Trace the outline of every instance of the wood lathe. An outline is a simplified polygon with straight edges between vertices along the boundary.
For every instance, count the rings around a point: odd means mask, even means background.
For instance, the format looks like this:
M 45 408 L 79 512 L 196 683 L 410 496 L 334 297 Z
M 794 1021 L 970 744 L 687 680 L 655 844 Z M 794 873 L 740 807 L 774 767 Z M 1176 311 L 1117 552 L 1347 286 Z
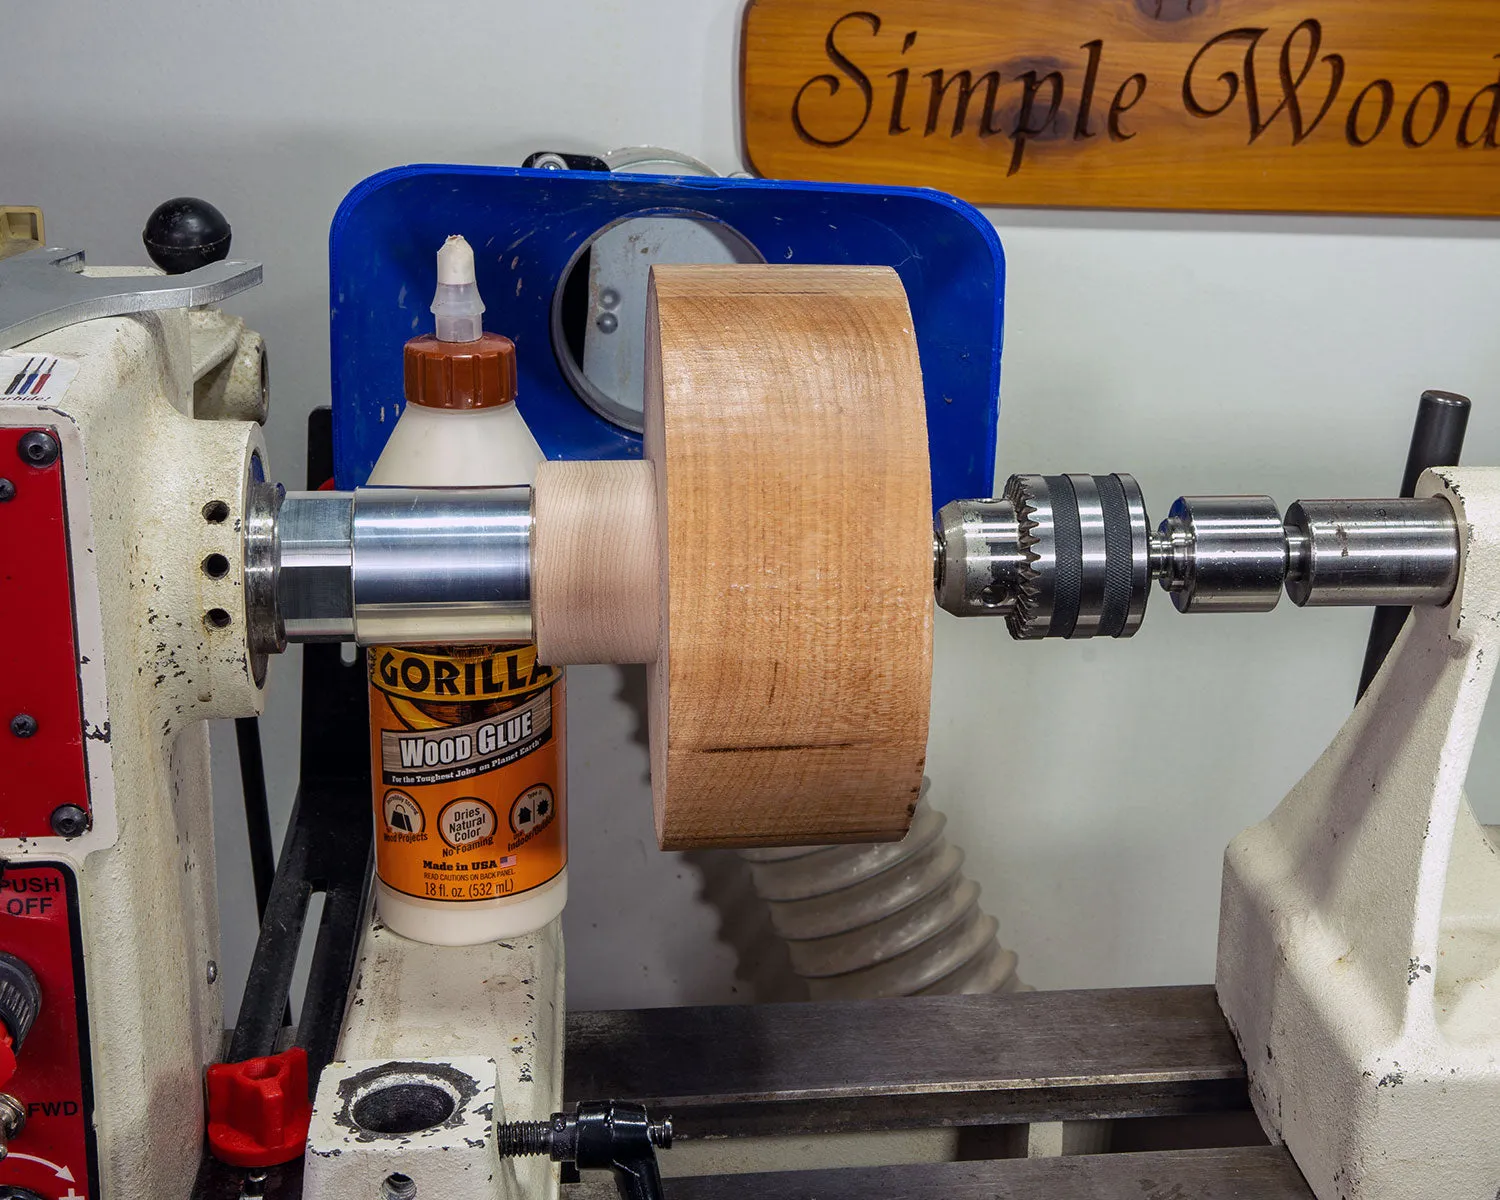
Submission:
M 218 261 L 179 276 L 79 274 L 80 255 L 37 247 L 0 263 L 0 350 L 25 364 L 0 401 L 0 594 L 29 637 L 3 660 L 5 931 L 0 933 L 0 1012 L 12 1061 L 0 1104 L 10 1199 L 309 1196 L 309 1200 L 487 1200 L 593 1194 L 576 1169 L 610 1168 L 623 1195 L 660 1195 L 656 1151 L 679 1141 L 674 1197 L 848 1195 L 1125 1196 L 1149 1175 L 1171 1196 L 1492 1197 L 1500 1177 L 1494 1005 L 1500 867 L 1461 790 L 1500 644 L 1500 474 L 1455 467 L 1466 399 L 1427 394 L 1406 497 L 1299 501 L 1283 513 L 1267 496 L 1180 497 L 1157 528 L 1129 474 L 1014 474 L 998 495 L 934 504 L 922 356 L 903 277 L 882 265 L 660 265 L 650 275 L 645 323 L 644 450 L 640 460 L 545 462 L 531 487 L 332 489 L 328 416 L 316 417 L 306 490 L 274 484 L 263 447 L 264 365 L 256 335 L 205 306 L 257 281 L 254 264 Z M 400 939 L 369 914 L 370 764 L 363 673 L 338 646 L 535 642 L 542 664 L 648 663 L 652 790 L 662 847 L 788 847 L 901 839 L 919 806 L 928 731 L 934 611 L 1003 618 L 1017 639 L 1130 637 L 1156 580 L 1183 613 L 1270 611 L 1280 600 L 1414 610 L 1344 731 L 1277 811 L 1228 848 L 1217 989 L 918 998 L 762 1009 L 564 1016 L 559 923 L 512 942 L 448 948 Z M 251 983 L 226 1046 L 220 1018 L 206 719 L 254 716 L 274 654 L 305 641 L 302 793 L 266 904 Z M 791 1138 L 988 1130 L 984 1162 L 733 1175 L 713 1153 L 759 1141 L 773 1161 Z M 327 897 L 300 1023 L 282 1021 L 309 894 Z M 1226 1140 L 1189 1150 L 1160 1121 L 1207 1118 Z M 1046 1159 L 1041 1144 L 1083 1150 L 1108 1127 L 1115 1152 Z M 1230 1136 L 1211 1120 L 1253 1110 L 1261 1126 Z

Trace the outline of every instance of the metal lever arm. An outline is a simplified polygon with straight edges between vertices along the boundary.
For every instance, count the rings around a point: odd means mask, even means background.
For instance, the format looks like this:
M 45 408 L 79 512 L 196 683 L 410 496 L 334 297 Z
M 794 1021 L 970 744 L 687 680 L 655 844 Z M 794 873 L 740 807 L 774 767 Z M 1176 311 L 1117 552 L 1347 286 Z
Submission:
M 262 282 L 261 264 L 242 261 L 220 261 L 182 274 L 158 276 L 149 274 L 93 277 L 82 274 L 84 251 L 59 248 L 40 248 L 0 261 L 0 352 L 68 325 L 87 320 L 153 310 L 211 305 Z

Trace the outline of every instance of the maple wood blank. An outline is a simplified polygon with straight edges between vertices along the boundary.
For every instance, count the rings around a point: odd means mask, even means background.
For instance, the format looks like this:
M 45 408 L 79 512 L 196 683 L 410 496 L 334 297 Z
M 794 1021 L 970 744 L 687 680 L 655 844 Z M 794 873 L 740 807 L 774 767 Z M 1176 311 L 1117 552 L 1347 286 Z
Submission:
M 920 790 L 931 700 L 932 520 L 924 399 L 911 316 L 897 275 L 887 267 L 657 266 L 650 281 L 646 336 L 646 458 L 655 467 L 660 613 L 650 692 L 651 758 L 657 834 L 663 848 L 883 840 L 904 835 Z
M 533 511 L 532 602 L 535 640 L 540 660 L 550 665 L 651 662 L 657 655 L 659 624 L 659 573 L 655 473 L 651 463 L 638 461 L 571 461 L 540 464 L 533 489 Z

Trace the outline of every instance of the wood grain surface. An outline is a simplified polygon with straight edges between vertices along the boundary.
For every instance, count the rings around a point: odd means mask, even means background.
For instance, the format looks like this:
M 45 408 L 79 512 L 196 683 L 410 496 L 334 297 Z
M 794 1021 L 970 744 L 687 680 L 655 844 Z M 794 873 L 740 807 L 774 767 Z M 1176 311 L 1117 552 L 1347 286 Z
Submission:
M 628 461 L 550 461 L 539 464 L 533 490 L 532 602 L 535 640 L 540 661 L 552 665 L 652 662 L 657 656 L 659 631 L 659 574 L 655 471 L 650 462 Z
M 646 456 L 656 468 L 662 635 L 650 687 L 652 777 L 658 839 L 664 848 L 882 840 L 903 835 L 918 797 L 927 741 L 933 613 L 931 503 L 923 389 L 911 317 L 899 279 L 888 267 L 657 266 L 651 275 L 646 332 Z
M 946 0 L 750 0 L 741 37 L 745 153 L 762 176 L 934 186 L 979 204 L 1494 216 L 1500 206 L 1500 4 L 1493 0 Z

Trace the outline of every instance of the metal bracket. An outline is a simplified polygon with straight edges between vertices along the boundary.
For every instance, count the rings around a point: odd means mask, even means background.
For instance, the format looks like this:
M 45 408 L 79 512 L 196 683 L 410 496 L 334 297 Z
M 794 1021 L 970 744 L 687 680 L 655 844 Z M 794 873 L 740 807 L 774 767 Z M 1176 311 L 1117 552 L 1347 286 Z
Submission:
M 84 251 L 46 246 L 0 261 L 0 352 L 60 328 L 86 320 L 147 311 L 212 305 L 262 282 L 262 265 L 245 261 L 221 261 L 180 275 L 142 275 L 95 277 L 83 275 Z

